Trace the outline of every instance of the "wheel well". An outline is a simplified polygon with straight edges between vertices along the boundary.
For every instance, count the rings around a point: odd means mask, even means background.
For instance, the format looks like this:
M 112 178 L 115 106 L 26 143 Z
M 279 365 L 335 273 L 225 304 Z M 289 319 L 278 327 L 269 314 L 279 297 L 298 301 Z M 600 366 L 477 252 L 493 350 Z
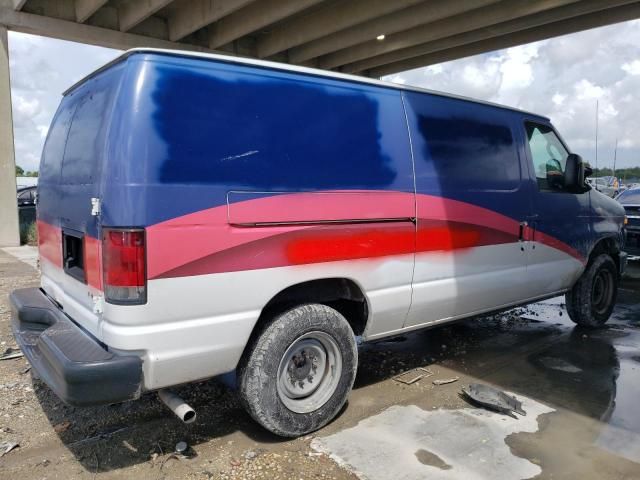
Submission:
M 341 278 L 329 278 L 309 281 L 291 286 L 283 290 L 273 297 L 263 309 L 253 332 L 258 332 L 265 323 L 276 315 L 303 303 L 320 303 L 332 307 L 343 315 L 350 325 L 355 335 L 363 335 L 368 317 L 368 305 L 363 292 L 352 280 Z
M 607 237 L 602 239 L 598 241 L 591 251 L 588 261 L 590 263 L 599 255 L 605 253 L 610 255 L 616 264 L 619 270 L 619 257 L 620 247 L 618 243 L 615 239 L 611 237 Z

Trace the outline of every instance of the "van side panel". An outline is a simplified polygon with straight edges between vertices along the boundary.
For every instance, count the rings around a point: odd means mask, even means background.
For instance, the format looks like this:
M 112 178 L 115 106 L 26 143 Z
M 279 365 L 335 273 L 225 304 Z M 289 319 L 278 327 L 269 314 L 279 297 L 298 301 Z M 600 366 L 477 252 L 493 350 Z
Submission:
M 103 225 L 146 226 L 147 244 L 148 304 L 124 307 L 106 304 L 101 339 L 115 349 L 143 351 L 146 388 L 153 388 L 203 378 L 234 369 L 263 307 L 281 290 L 304 281 L 326 278 L 349 278 L 365 292 L 370 316 L 366 336 L 402 328 L 410 304 L 415 235 L 415 205 L 412 161 L 401 96 L 398 90 L 247 66 L 148 54 L 129 57 L 126 86 L 119 101 L 131 105 L 128 118 L 112 131 L 118 167 L 110 172 L 103 196 Z

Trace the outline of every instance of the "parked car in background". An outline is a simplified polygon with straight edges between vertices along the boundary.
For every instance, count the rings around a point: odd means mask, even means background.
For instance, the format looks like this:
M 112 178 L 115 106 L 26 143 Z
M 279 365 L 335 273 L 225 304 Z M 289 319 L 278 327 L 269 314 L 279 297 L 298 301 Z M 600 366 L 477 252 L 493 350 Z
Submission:
M 620 191 L 620 187 L 619 182 L 617 178 L 608 176 L 609 177 L 601 177 L 595 178 L 589 183 L 594 186 L 596 190 L 612 198 L 616 197 Z
M 632 250 L 640 252 L 640 187 L 636 187 L 625 191 L 618 195 L 616 199 L 625 209 L 627 220 L 626 230 L 627 232 L 627 247 Z
M 17 199 L 19 208 L 35 207 L 36 202 L 37 190 L 37 186 L 31 186 L 27 187 L 17 188 Z
M 17 187 L 17 199 L 20 230 L 20 239 L 21 243 L 34 243 L 38 240 L 35 232 L 37 193 L 37 186 L 34 185 Z

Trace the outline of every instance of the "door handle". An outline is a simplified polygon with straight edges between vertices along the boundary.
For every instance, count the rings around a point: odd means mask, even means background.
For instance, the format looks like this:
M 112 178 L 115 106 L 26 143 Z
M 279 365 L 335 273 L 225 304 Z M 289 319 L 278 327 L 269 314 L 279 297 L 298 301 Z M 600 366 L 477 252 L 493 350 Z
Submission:
M 528 225 L 528 222 L 524 221 L 519 223 L 519 241 L 521 241 L 521 242 L 525 240 L 524 236 L 525 234 L 525 230 Z
M 524 245 L 525 237 L 525 232 L 528 226 L 528 222 L 524 221 L 519 223 L 519 239 L 520 247 L 521 251 L 525 251 Z

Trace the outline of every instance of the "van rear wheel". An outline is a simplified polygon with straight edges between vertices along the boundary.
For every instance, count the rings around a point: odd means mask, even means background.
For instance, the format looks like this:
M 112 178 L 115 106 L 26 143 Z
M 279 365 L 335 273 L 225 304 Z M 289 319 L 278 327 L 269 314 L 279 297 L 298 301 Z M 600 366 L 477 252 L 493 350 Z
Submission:
M 610 317 L 616 302 L 618 283 L 618 275 L 616 265 L 612 258 L 606 254 L 601 254 L 593 260 L 571 290 L 566 295 L 566 305 L 569 316 L 577 325 L 592 328 L 602 326 Z
M 275 317 L 258 336 L 245 354 L 238 371 L 238 383 L 242 402 L 249 413 L 260 424 L 275 434 L 287 437 L 296 437 L 317 430 L 331 421 L 343 406 L 355 380 L 357 361 L 357 351 L 354 334 L 346 319 L 337 311 L 325 305 L 317 304 L 305 304 L 287 311 Z

